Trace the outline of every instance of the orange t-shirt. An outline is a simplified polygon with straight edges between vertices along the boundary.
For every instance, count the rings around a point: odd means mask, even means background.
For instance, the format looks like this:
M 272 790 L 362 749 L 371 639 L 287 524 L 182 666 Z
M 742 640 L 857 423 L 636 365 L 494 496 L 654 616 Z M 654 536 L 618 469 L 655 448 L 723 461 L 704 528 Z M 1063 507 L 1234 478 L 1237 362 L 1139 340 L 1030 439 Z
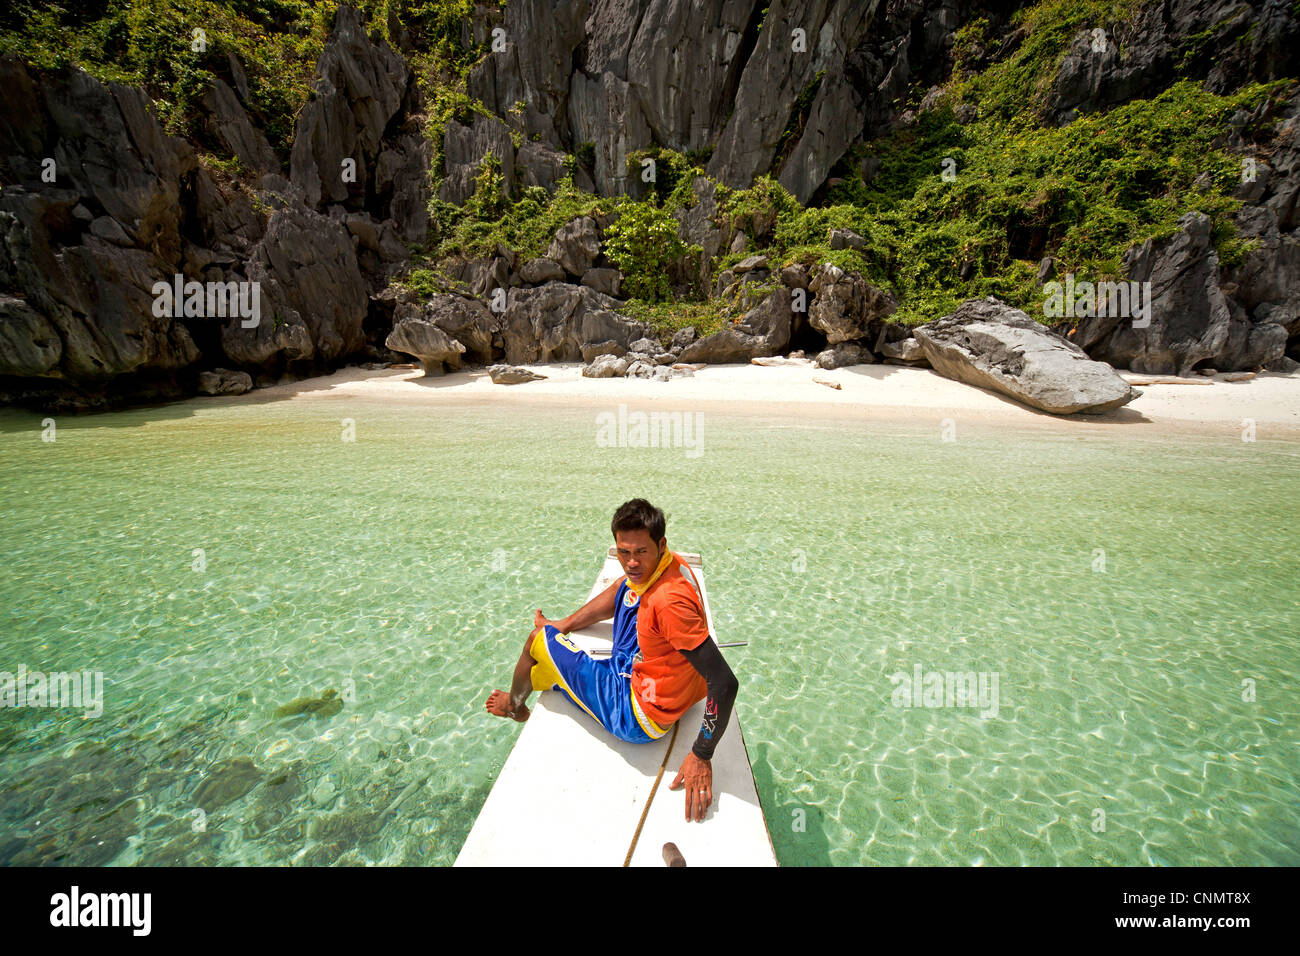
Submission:
M 637 617 L 637 634 L 641 657 L 632 667 L 632 688 L 644 712 L 662 727 L 670 725 L 707 694 L 707 685 L 703 677 L 678 650 L 692 650 L 710 638 L 702 601 L 691 569 L 672 552 L 668 550 L 655 576 L 641 594 Z

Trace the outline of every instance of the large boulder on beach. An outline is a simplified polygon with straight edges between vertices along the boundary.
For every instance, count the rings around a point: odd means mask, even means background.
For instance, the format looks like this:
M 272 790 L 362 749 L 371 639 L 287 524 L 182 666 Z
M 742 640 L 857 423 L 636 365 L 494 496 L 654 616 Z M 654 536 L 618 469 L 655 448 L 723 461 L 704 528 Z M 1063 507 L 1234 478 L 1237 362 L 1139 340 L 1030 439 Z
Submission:
M 501 330 L 506 362 L 517 365 L 556 362 L 576 362 L 582 360 L 584 346 L 603 344 L 605 350 L 614 350 L 606 342 L 625 349 L 648 332 L 647 327 L 618 313 L 616 300 L 589 287 L 557 282 L 550 282 L 541 286 L 511 290 L 501 321 Z
M 886 318 L 897 310 L 897 303 L 891 295 L 873 286 L 856 273 L 849 273 L 829 263 L 823 263 L 816 271 L 808 287 L 814 295 L 808 310 L 808 321 L 811 326 L 825 335 L 829 345 L 861 338 L 867 333 L 868 323 Z
M 1123 405 L 1139 395 L 1110 365 L 1090 359 L 1082 349 L 1031 319 L 1028 315 L 991 297 L 964 302 L 954 313 L 916 328 L 914 333 L 932 367 L 946 377 L 1002 393 L 1031 406 L 1054 414 L 1101 413 Z
M 423 365 L 426 377 L 444 375 L 447 365 L 454 369 L 460 367 L 460 357 L 466 350 L 462 343 L 454 339 L 440 327 L 420 314 L 407 314 L 397 321 L 392 332 L 388 335 L 385 344 L 388 348 L 415 356 Z
M 778 355 L 789 343 L 793 316 L 789 291 L 779 287 L 732 325 L 716 333 L 694 341 L 684 347 L 678 356 L 681 362 L 690 363 L 702 362 L 711 364 L 748 363 L 754 358 Z
M 870 364 L 874 362 L 871 352 L 856 343 L 847 342 L 838 344 L 819 353 L 814 359 L 814 363 L 817 368 L 829 370 L 863 364 Z
M 629 364 L 628 359 L 606 353 L 595 356 L 589 365 L 585 366 L 582 372 L 584 377 L 595 378 L 622 377 L 628 370 Z
M 547 376 L 537 373 L 525 368 L 503 364 L 498 364 L 489 367 L 487 371 L 494 384 L 510 385 L 521 384 L 534 381 L 545 380 Z
M 493 337 L 499 332 L 500 319 L 478 300 L 452 294 L 441 293 L 431 295 L 423 307 L 423 318 L 439 328 L 462 345 L 465 357 L 470 362 L 487 365 L 492 361 Z M 398 312 L 399 319 L 405 316 Z

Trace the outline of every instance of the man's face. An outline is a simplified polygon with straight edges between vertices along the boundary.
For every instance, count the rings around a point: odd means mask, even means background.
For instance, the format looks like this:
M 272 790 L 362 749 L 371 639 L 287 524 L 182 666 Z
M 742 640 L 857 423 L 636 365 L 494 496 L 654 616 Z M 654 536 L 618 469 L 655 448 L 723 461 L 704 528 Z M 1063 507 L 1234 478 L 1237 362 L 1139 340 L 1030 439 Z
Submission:
M 646 581 L 656 568 L 662 555 L 662 548 L 666 546 L 666 537 L 656 544 L 645 529 L 631 531 L 618 531 L 615 536 L 616 549 L 620 563 L 626 575 L 632 583 L 639 585 Z

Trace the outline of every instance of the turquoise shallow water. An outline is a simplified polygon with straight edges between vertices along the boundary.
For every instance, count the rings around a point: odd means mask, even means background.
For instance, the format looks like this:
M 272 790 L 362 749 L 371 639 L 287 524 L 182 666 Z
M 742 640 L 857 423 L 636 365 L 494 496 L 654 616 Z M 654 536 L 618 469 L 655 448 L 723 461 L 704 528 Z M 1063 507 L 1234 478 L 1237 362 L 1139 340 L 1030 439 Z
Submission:
M 1297 746 L 1300 538 L 1295 526 L 1300 446 L 1263 440 L 1150 438 L 1131 426 L 1084 437 L 970 429 L 943 443 L 935 427 L 703 415 L 701 449 L 600 447 L 593 409 L 378 408 L 322 401 L 251 404 L 199 403 L 57 421 L 57 441 L 42 443 L 40 416 L 0 411 L 0 670 L 103 671 L 103 715 L 50 707 L 0 708 L 0 863 L 114 864 L 451 864 L 518 732 L 481 712 L 486 691 L 503 685 L 537 607 L 556 618 L 579 606 L 599 567 L 614 507 L 641 494 L 667 510 L 670 547 L 703 552 L 720 639 L 751 641 L 727 654 L 742 683 L 738 706 L 776 851 L 782 864 L 1300 864 L 1300 750 Z M 964 706 L 895 706 L 893 675 L 969 672 L 999 679 L 997 715 Z M 277 706 L 337 688 L 343 709 L 323 717 L 277 718 Z M 356 419 L 356 442 L 341 441 L 342 417 Z

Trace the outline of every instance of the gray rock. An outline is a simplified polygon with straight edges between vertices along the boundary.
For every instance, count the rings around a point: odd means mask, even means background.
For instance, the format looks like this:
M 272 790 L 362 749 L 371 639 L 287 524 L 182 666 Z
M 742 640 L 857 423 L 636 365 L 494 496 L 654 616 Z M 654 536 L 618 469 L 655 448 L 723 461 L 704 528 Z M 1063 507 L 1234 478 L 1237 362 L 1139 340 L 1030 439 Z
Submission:
M 471 295 L 489 297 L 498 289 L 506 289 L 519 285 L 511 271 L 509 259 L 501 256 L 494 256 L 471 259 L 452 266 L 451 270 L 467 287 Z
M 246 372 L 218 368 L 210 371 L 204 371 L 199 374 L 198 390 L 200 394 L 209 395 L 242 394 L 250 391 L 253 387 L 252 377 Z
M 590 269 L 600 252 L 597 225 L 593 219 L 584 216 L 573 220 L 563 226 L 558 230 L 547 251 L 547 257 L 559 263 L 570 276 L 581 277 Z
M 779 274 L 783 284 L 792 289 L 796 288 L 805 290 L 809 288 L 810 277 L 807 268 L 797 263 L 782 268 Z
M 674 352 L 679 352 L 687 346 L 696 340 L 698 332 L 694 326 L 688 326 L 675 332 L 670 345 L 670 350 Z
M 583 361 L 591 364 L 598 356 L 609 355 L 617 357 L 627 354 L 627 349 L 615 341 L 607 340 L 602 342 L 581 345 L 580 351 Z
M 512 125 L 531 141 L 534 133 L 554 148 L 561 148 L 568 140 L 564 122 L 570 93 L 575 51 L 586 38 L 585 24 L 590 7 L 589 0 L 557 5 L 547 0 L 518 0 L 507 5 L 501 15 L 502 19 L 484 26 L 501 26 L 506 49 L 486 55 L 471 72 L 468 84 L 469 95 L 482 101 L 498 116 L 509 117 Z M 486 46 L 492 38 L 485 32 L 479 42 Z M 522 113 L 511 112 L 520 101 L 525 105 Z
M 404 242 L 421 243 L 426 239 L 429 225 L 428 207 L 430 196 L 428 173 L 430 162 L 430 145 L 419 132 L 409 132 L 394 139 L 386 145 L 376 162 L 374 207 L 382 213 L 385 209 L 397 233 Z
M 789 341 L 793 316 L 788 290 L 778 289 L 773 291 L 758 305 L 743 315 L 739 321 L 718 332 L 695 341 L 682 350 L 679 357 L 682 362 L 689 363 L 703 362 L 713 364 L 748 362 L 755 357 L 776 355 L 784 350 Z
M 490 366 L 487 370 L 494 384 L 511 385 L 546 379 L 548 377 L 523 368 L 499 364 Z
M 866 247 L 866 239 L 852 230 L 840 228 L 830 229 L 829 242 L 830 248 L 834 250 L 848 248 L 861 250 Z
M 90 233 L 112 244 L 126 248 L 134 248 L 134 243 L 117 221 L 108 216 L 102 216 L 93 220 L 90 226 Z
M 1215 357 L 1215 361 L 1224 367 L 1224 371 L 1234 372 L 1260 369 L 1284 357 L 1288 339 L 1287 329 L 1280 324 L 1269 322 L 1253 322 L 1244 316 L 1233 315 L 1230 320 L 1228 338 Z
M 860 344 L 845 342 L 823 351 L 816 356 L 814 363 L 816 367 L 824 369 L 833 369 L 862 364 L 870 364 L 874 362 L 870 352 L 863 348 Z
M 732 284 L 735 280 L 735 273 L 728 269 L 720 273 L 717 278 L 714 293 L 715 297 L 721 297 Z
M 403 271 L 409 255 L 392 220 L 377 221 L 367 213 L 346 213 L 341 221 L 356 240 L 358 265 L 366 275 L 382 275 L 386 279 Z
M 279 354 L 282 360 L 316 359 L 327 363 L 357 352 L 365 344 L 363 325 L 368 309 L 368 293 L 359 269 L 351 236 L 343 224 L 298 206 L 289 206 L 273 213 L 265 234 L 246 265 L 248 280 L 259 282 L 262 299 L 260 323 L 254 328 L 243 328 L 238 318 L 229 319 L 221 329 L 222 347 L 228 357 L 241 366 L 260 366 Z
M 710 286 L 711 261 L 720 253 L 725 240 L 726 233 L 715 221 L 718 211 L 715 183 L 706 177 L 696 176 L 692 183 L 692 205 L 688 208 L 677 208 L 673 215 L 679 220 L 678 235 L 687 246 L 696 245 L 701 248 L 692 270 L 687 270 L 695 291 L 699 294 L 707 297 Z
M 1287 4 L 1248 5 L 1214 0 L 1177 0 L 1169 5 L 1142 6 L 1128 22 L 1081 26 L 1061 63 L 1047 97 L 1046 113 L 1062 124 L 1080 114 L 1093 112 L 1139 97 L 1152 97 L 1165 88 L 1169 77 L 1181 69 L 1189 50 L 1196 49 L 1197 75 L 1208 90 L 1221 95 L 1252 80 L 1264 81 L 1295 73 L 1294 51 L 1300 41 L 1300 24 Z M 1097 43 L 1092 31 L 1099 26 L 1106 29 L 1105 44 Z
M 386 339 L 385 344 L 390 349 L 412 355 L 419 359 L 427 376 L 439 376 L 444 374 L 448 367 L 454 369 L 460 367 L 460 358 L 466 347 L 432 322 L 422 317 L 412 317 L 401 318 Z
M 802 204 L 807 202 L 864 126 L 867 118 L 863 96 L 846 66 L 850 55 L 869 36 L 876 10 L 875 4 L 792 4 L 769 6 L 756 45 L 744 65 L 734 100 L 734 109 L 717 142 L 708 167 L 709 174 L 731 188 L 745 188 L 772 164 L 777 144 L 801 93 L 823 73 L 798 140 L 781 170 L 780 181 Z M 801 55 L 791 54 L 791 37 L 795 27 L 805 31 L 809 48 Z
M 1108 364 L 1091 360 L 1078 346 L 1044 328 L 1024 313 L 991 298 L 965 302 L 953 314 L 916 328 L 915 335 L 932 367 L 944 376 L 1005 394 L 1033 407 L 1056 414 L 1101 413 L 1126 404 L 1138 394 Z
M 868 323 L 886 318 L 897 310 L 897 304 L 891 295 L 871 285 L 857 273 L 849 273 L 829 263 L 824 263 L 817 268 L 809 285 L 814 297 L 807 312 L 810 326 L 826 335 L 829 345 L 860 338 L 866 334 Z
M 401 110 L 408 90 L 412 88 L 412 74 L 404 58 L 382 42 L 375 44 L 369 39 L 360 13 L 349 6 L 339 6 L 333 30 L 318 63 L 315 93 L 298 114 L 290 162 L 291 180 L 303 189 L 308 205 L 339 203 L 366 198 L 368 187 L 374 188 L 381 154 L 396 145 L 385 141 L 385 134 Z M 343 175 L 343 160 L 355 161 L 355 182 L 347 182 Z M 390 177 L 404 162 L 388 159 Z M 418 144 L 418 139 L 406 141 L 409 147 Z
M 439 190 L 439 199 L 461 205 L 475 193 L 483 159 L 489 151 L 501 162 L 503 198 L 508 198 L 515 180 L 514 156 L 515 150 L 509 128 L 499 119 L 476 113 L 470 126 L 465 126 L 453 120 L 449 121 L 444 130 L 443 143 L 445 175 Z
M 592 76 L 577 70 L 572 76 L 568 120 L 575 143 L 591 143 L 595 154 L 592 174 L 596 191 L 604 195 L 641 195 L 642 185 L 636 170 L 629 170 L 627 160 L 630 153 L 653 143 L 652 131 L 646 123 L 632 87 L 625 79 L 606 72 Z
M 908 362 L 926 361 L 926 352 L 915 337 L 908 337 L 900 341 L 882 343 L 879 349 L 882 356 Z
M 30 374 L 74 384 L 84 392 L 97 392 L 116 376 L 134 372 L 168 373 L 194 363 L 201 356 L 184 324 L 170 315 L 154 316 L 153 284 L 160 279 L 157 256 L 139 249 L 119 247 L 87 232 L 79 245 L 60 247 L 56 231 L 66 228 L 77 197 L 58 190 L 31 194 L 20 186 L 6 186 L 0 197 L 0 281 L 8 301 L 0 314 L 16 324 L 6 326 L 3 361 L 17 374 Z
M 544 188 L 549 192 L 554 192 L 559 181 L 568 174 L 565 154 L 543 143 L 527 141 L 520 146 L 515 155 L 514 170 L 518 185 L 522 187 L 537 186 Z
M 622 277 L 617 269 L 601 268 L 590 268 L 582 275 L 581 284 L 587 286 L 612 297 L 618 297 Z
M 210 136 L 224 147 L 229 154 L 236 156 L 245 170 L 256 173 L 276 172 L 280 166 L 264 134 L 253 125 L 235 93 L 225 82 L 217 77 L 200 102 L 204 113 L 200 120 Z
M 768 266 L 768 261 L 765 255 L 753 255 L 739 262 L 731 267 L 731 271 L 737 275 L 742 275 L 754 270 L 767 270 Z
M 59 363 L 63 349 L 62 341 L 55 328 L 45 316 L 33 310 L 23 300 L 0 294 L 0 374 L 22 376 L 40 376 L 55 368 Z
M 1148 326 L 1140 327 L 1142 320 L 1127 316 L 1103 315 L 1079 318 L 1071 340 L 1093 357 L 1113 366 L 1148 373 L 1186 375 L 1201 361 L 1212 360 L 1217 368 L 1232 368 L 1232 363 L 1221 360 L 1220 351 L 1229 341 L 1231 312 L 1219 285 L 1218 257 L 1213 247 L 1208 216 L 1190 212 L 1179 220 L 1181 231 L 1167 241 L 1148 241 L 1124 254 L 1130 282 L 1150 282 Z
M 629 348 L 630 352 L 642 353 L 648 356 L 652 356 L 663 350 L 660 345 L 656 340 L 646 337 L 642 337 L 630 343 Z
M 526 260 L 519 270 L 519 276 L 525 283 L 536 285 L 551 281 L 561 280 L 565 279 L 565 271 L 559 264 L 552 259 L 541 257 Z
M 645 335 L 647 327 L 618 313 L 616 301 L 588 287 L 550 281 L 545 285 L 515 290 L 510 294 L 506 311 L 502 319 L 502 335 L 506 361 L 512 364 L 579 361 L 583 345 L 613 341 L 624 348 Z
M 626 373 L 629 364 L 626 359 L 610 354 L 599 354 L 583 369 L 582 376 L 594 378 L 621 377 Z
M 394 318 L 399 322 L 411 318 L 421 318 L 436 326 L 461 345 L 464 356 L 471 362 L 485 365 L 491 363 L 493 358 L 493 338 L 500 332 L 501 319 L 477 300 L 451 294 L 433 294 L 423 306 L 423 314 L 410 315 L 399 306 Z M 458 356 L 439 360 L 447 362 L 454 368 L 460 365 Z M 399 349 L 413 354 L 409 349 Z

